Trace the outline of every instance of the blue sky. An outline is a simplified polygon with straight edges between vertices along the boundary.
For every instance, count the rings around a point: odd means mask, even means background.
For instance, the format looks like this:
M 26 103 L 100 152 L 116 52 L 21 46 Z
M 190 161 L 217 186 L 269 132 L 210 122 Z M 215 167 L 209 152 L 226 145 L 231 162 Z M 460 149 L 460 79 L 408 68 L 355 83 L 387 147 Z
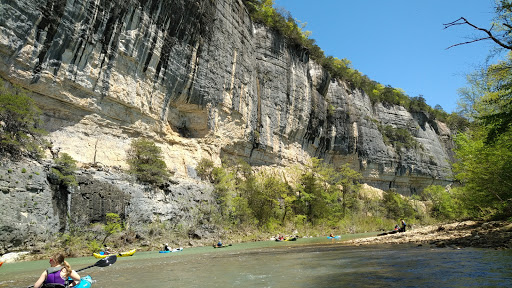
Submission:
M 291 13 L 294 18 L 307 23 L 305 30 L 313 32 L 311 36 L 326 55 L 350 60 L 354 68 L 381 84 L 403 89 L 410 97 L 422 95 L 430 106 L 441 105 L 446 112 L 452 112 L 456 110 L 458 96 L 457 92 L 459 88 L 467 86 L 466 75 L 484 64 L 494 45 L 490 40 L 459 46 L 446 50 L 450 45 L 465 42 L 482 35 L 467 27 L 461 26 L 444 29 L 443 25 L 462 17 L 482 28 L 490 28 L 494 15 L 494 0 L 430 0 L 426 1 L 412 0 L 275 0 L 276 7 L 282 7 Z

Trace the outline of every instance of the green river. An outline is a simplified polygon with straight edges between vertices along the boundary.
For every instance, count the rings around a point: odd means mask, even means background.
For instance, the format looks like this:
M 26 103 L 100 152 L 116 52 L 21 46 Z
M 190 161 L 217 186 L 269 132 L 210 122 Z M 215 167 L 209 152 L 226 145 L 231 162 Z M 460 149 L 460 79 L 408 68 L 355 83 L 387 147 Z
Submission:
M 293 242 L 266 241 L 237 244 L 221 249 L 206 247 L 186 248 L 180 252 L 161 254 L 157 251 L 149 252 L 137 252 L 134 256 L 118 258 L 116 263 L 109 267 L 93 267 L 81 272 L 80 276 L 91 275 L 94 280 L 92 287 L 96 288 L 137 287 L 512 287 L 512 251 L 508 250 L 435 248 L 413 245 L 389 245 L 347 246 L 341 241 L 333 242 L 324 238 L 304 238 Z M 0 287 L 26 287 L 34 284 L 40 274 L 48 265 L 48 260 L 4 264 L 0 269 Z M 99 260 L 92 257 L 67 258 L 73 269 L 77 270 L 94 264 Z

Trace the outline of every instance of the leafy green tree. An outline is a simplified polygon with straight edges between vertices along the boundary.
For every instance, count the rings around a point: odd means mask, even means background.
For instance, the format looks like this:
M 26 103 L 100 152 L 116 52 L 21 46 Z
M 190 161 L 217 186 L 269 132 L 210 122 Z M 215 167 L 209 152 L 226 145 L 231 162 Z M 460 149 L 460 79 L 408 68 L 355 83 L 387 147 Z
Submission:
M 306 215 L 308 221 L 314 224 L 320 220 L 324 218 L 326 212 L 325 208 L 327 204 L 325 200 L 322 196 L 322 190 L 323 190 L 313 172 L 308 171 L 301 176 L 297 200 L 296 206 L 297 210 L 294 214 L 299 214 Z
M 459 134 L 456 140 L 457 147 L 455 151 L 457 160 L 453 166 L 456 173 L 456 179 L 460 181 L 463 185 L 461 189 L 463 193 L 461 200 L 470 216 L 475 217 L 495 217 L 504 218 L 512 216 L 512 144 L 512 131 L 508 131 L 499 136 L 492 144 L 486 142 L 487 131 L 484 126 L 483 127 L 473 128 L 465 134 Z
M 63 185 L 67 187 L 76 186 L 78 185 L 75 174 L 74 173 L 77 169 L 76 162 L 69 154 L 65 153 L 60 153 L 59 157 L 54 160 L 55 166 L 51 169 L 52 173 L 56 175 L 59 180 L 61 185 Z
M 452 131 L 456 133 L 460 132 L 464 132 L 470 125 L 470 124 L 469 120 L 455 112 L 452 112 L 452 113 L 448 115 L 445 121 L 445 122 L 451 130 Z
M 362 175 L 358 172 L 350 168 L 348 163 L 338 169 L 338 172 L 341 177 L 337 183 L 343 187 L 342 194 L 343 203 L 342 208 L 342 215 L 346 216 L 347 212 L 347 208 L 352 209 L 356 207 L 356 201 L 357 195 L 360 189 L 359 181 L 362 179 Z
M 123 228 L 122 221 L 119 215 L 115 213 L 107 213 L 106 216 L 106 224 L 104 227 L 104 231 L 106 234 L 101 244 L 105 244 L 107 238 L 114 234 L 118 232 L 121 232 Z
M 208 159 L 202 158 L 199 162 L 196 168 L 197 173 L 199 177 L 203 180 L 206 180 L 213 183 L 213 179 L 212 172 L 214 168 L 214 164 L 213 161 Z
M 478 117 L 479 103 L 480 99 L 489 89 L 485 76 L 486 72 L 485 69 L 481 69 L 466 76 L 466 79 L 469 86 L 460 88 L 457 90 L 459 98 L 457 101 L 457 113 L 470 121 L 474 121 Z
M 429 111 L 429 107 L 427 103 L 426 105 L 426 101 L 423 95 L 419 95 L 416 97 L 412 97 L 408 107 L 407 107 L 409 111 L 414 112 Z
M 493 142 L 497 140 L 499 136 L 509 131 L 512 127 L 512 52 L 509 52 L 507 61 L 500 61 L 498 64 L 492 65 L 487 69 L 486 78 L 488 85 L 490 85 L 489 90 L 481 100 L 477 118 L 487 129 L 486 142 Z
M 251 190 L 247 195 L 251 209 L 261 225 L 271 222 L 271 220 L 278 220 L 279 208 L 280 210 L 279 199 L 282 194 L 286 194 L 286 187 L 284 182 L 279 178 L 277 176 L 270 173 L 260 172 L 255 179 L 255 184 Z
M 430 213 L 432 217 L 445 220 L 450 219 L 454 219 L 456 216 L 456 210 L 457 210 L 455 197 L 448 192 L 444 187 L 437 185 L 430 185 L 422 191 L 421 195 L 424 200 L 431 201 L 432 205 Z
M 236 192 L 236 188 L 235 175 L 223 167 L 215 167 L 212 171 L 213 178 L 215 187 L 214 192 L 217 204 L 219 207 L 222 218 L 226 221 L 232 221 L 231 215 L 232 215 L 233 200 Z
M 162 158 L 162 153 L 161 148 L 157 146 L 154 142 L 144 138 L 141 138 L 136 140 L 132 141 L 130 149 L 128 152 L 128 163 L 130 167 L 129 172 L 135 175 L 139 181 L 156 185 L 160 185 L 164 183 L 169 176 L 169 173 L 166 165 Z
M 0 153 L 5 155 L 7 154 L 14 158 L 17 158 L 26 155 L 36 158 L 40 158 L 42 153 L 40 148 L 44 141 L 42 137 L 46 132 L 40 128 L 40 118 L 41 112 L 34 102 L 23 90 L 15 88 L 6 88 L 1 80 L 0 82 Z
M 384 194 L 383 202 L 386 209 L 388 218 L 396 219 L 399 218 L 411 218 L 416 216 L 416 212 L 409 201 L 399 194 L 392 189 Z

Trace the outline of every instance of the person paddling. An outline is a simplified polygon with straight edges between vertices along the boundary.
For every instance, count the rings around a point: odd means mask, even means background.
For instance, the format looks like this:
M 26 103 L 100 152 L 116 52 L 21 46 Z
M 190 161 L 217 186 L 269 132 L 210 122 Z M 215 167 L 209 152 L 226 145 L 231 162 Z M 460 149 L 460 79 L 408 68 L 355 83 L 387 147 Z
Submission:
M 61 287 L 66 287 L 67 282 L 68 278 L 72 279 L 70 286 L 71 287 L 78 285 L 80 282 L 80 277 L 77 272 L 71 269 L 71 268 L 67 261 L 63 260 L 66 259 L 62 253 L 58 253 L 50 258 L 49 262 L 51 267 L 45 270 L 41 275 L 34 285 L 34 288 L 39 288 L 43 286 L 43 284 L 54 284 L 54 287 L 58 287 L 62 285 Z

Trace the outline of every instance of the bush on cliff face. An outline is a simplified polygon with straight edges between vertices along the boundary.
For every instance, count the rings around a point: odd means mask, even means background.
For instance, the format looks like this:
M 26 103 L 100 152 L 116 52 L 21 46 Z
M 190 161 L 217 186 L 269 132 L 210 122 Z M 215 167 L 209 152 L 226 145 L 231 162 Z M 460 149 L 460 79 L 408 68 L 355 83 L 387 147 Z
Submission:
M 214 168 L 214 164 L 213 161 L 208 159 L 202 158 L 196 167 L 196 171 L 198 176 L 203 180 L 213 183 L 213 179 L 212 172 Z
M 14 158 L 18 158 L 22 156 L 29 156 L 35 158 L 40 158 L 42 153 L 40 147 L 44 142 L 41 136 L 46 133 L 43 129 L 39 128 L 41 112 L 30 97 L 27 96 L 23 90 L 16 88 L 6 88 L 1 80 L 0 83 L 0 154 L 9 155 Z
M 130 167 L 129 172 L 137 177 L 139 181 L 155 185 L 160 185 L 164 183 L 169 176 L 166 164 L 162 159 L 162 151 L 155 143 L 147 139 L 142 138 L 132 141 L 130 150 L 128 152 L 128 163 Z
M 69 154 L 65 153 L 61 153 L 59 157 L 55 159 L 54 164 L 55 162 L 55 167 L 51 169 L 52 173 L 56 176 L 59 181 L 61 185 L 68 187 L 73 186 L 77 186 L 77 182 L 74 173 L 77 169 L 76 162 Z
M 402 147 L 403 148 L 409 149 L 413 148 L 417 149 L 422 147 L 420 143 L 415 139 L 407 129 L 401 128 L 395 128 L 389 125 L 381 126 L 383 125 L 378 125 L 378 129 L 382 134 L 384 142 L 388 145 L 391 145 L 396 148 L 397 152 L 400 152 Z

